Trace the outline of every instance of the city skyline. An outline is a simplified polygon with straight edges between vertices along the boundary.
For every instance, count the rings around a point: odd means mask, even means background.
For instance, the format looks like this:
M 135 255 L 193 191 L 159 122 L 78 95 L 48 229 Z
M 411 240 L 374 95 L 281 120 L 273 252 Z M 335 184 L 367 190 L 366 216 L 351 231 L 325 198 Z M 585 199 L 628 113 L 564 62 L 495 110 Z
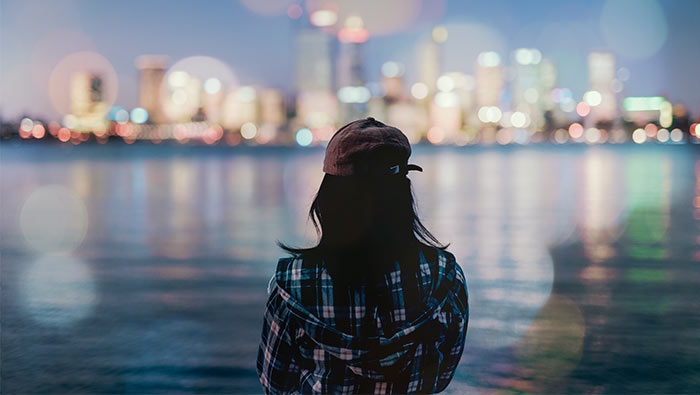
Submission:
M 294 93 L 294 22 L 285 12 L 277 16 L 260 15 L 237 1 L 221 1 L 198 5 L 184 2 L 170 7 L 157 1 L 120 8 L 111 3 L 90 4 L 77 0 L 35 4 L 4 0 L 2 4 L 3 48 L 2 55 L 3 98 L 0 110 L 3 118 L 12 119 L 24 114 L 55 119 L 59 114 L 52 107 L 46 91 L 41 89 L 52 69 L 63 57 L 79 50 L 92 50 L 104 56 L 114 67 L 119 83 L 115 104 L 131 108 L 139 104 L 139 78 L 134 59 L 139 55 L 155 53 L 168 56 L 170 65 L 191 55 L 214 56 L 231 67 L 240 85 L 254 85 L 278 88 L 287 94 Z M 474 58 L 480 52 L 490 48 L 507 58 L 513 50 L 521 46 L 539 48 L 544 56 L 551 59 L 559 71 L 557 85 L 571 88 L 575 96 L 581 96 L 589 88 L 586 60 L 588 53 L 595 50 L 610 51 L 616 55 L 618 65 L 627 68 L 631 75 L 625 87 L 627 96 L 666 96 L 675 103 L 685 104 L 693 114 L 700 110 L 700 91 L 693 66 L 700 62 L 692 41 L 700 29 L 696 24 L 686 22 L 700 3 L 679 1 L 658 3 L 652 0 L 634 3 L 655 7 L 662 6 L 663 19 L 638 10 L 630 10 L 630 18 L 637 21 L 652 18 L 664 21 L 654 34 L 662 35 L 661 40 L 649 35 L 649 43 L 622 49 L 623 53 L 614 49 L 625 40 L 610 40 L 610 32 L 605 32 L 606 14 L 610 15 L 610 2 L 596 1 L 586 7 L 543 2 L 534 7 L 501 1 L 487 6 L 468 2 L 445 2 L 443 11 L 418 1 L 408 2 L 421 7 L 404 27 L 392 34 L 371 35 L 364 47 L 364 66 L 368 82 L 379 82 L 381 66 L 388 61 L 404 63 L 407 85 L 419 80 L 416 47 L 438 24 L 446 27 L 450 38 L 443 44 L 441 72 L 455 71 L 473 73 Z M 549 14 L 541 28 L 537 28 L 537 14 Z M 545 37 L 556 28 L 564 28 L 560 37 Z M 497 27 L 489 18 L 479 18 L 480 12 L 504 23 Z M 201 29 L 202 17 L 210 19 L 208 27 Z M 572 39 L 579 49 L 565 48 Z M 96 20 L 112 22 L 100 25 Z M 235 39 L 245 33 L 245 39 Z M 159 34 L 157 26 L 165 29 Z

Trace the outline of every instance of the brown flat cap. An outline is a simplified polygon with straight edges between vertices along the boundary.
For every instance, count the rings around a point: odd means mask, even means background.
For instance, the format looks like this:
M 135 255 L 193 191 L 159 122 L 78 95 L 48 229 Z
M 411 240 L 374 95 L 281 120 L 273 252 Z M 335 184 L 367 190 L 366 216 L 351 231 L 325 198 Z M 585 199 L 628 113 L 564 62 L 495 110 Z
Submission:
M 351 122 L 341 128 L 333 135 L 326 148 L 323 171 L 328 174 L 338 176 L 373 175 L 388 175 L 405 174 L 410 170 L 422 171 L 421 167 L 407 163 L 411 153 L 411 146 L 406 136 L 398 129 L 384 124 L 371 117 Z

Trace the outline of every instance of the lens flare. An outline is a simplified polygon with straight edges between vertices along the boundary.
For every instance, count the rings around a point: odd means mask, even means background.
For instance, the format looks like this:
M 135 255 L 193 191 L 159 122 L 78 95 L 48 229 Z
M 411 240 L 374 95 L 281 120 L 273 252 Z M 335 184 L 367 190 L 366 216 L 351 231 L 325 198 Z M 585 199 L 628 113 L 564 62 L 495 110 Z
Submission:
M 94 77 L 99 82 L 99 86 L 93 86 L 94 90 L 91 94 L 98 96 L 97 98 L 91 98 L 91 100 L 103 103 L 105 108 L 112 107 L 117 97 L 119 84 L 116 72 L 111 63 L 103 56 L 95 52 L 84 51 L 71 54 L 62 59 L 52 70 L 49 80 L 49 97 L 55 111 L 62 115 L 71 114 L 76 101 L 70 98 L 82 93 L 76 91 L 76 87 L 71 87 L 71 83 L 75 84 L 75 76 L 82 74 Z
M 600 19 L 600 25 L 603 37 L 609 46 L 618 54 L 634 59 L 646 59 L 657 53 L 665 43 L 668 35 L 668 26 L 664 12 L 658 1 L 654 0 L 607 0 L 604 5 Z
M 66 187 L 59 185 L 48 185 L 37 188 L 26 200 L 20 212 L 20 227 L 26 243 L 31 248 L 37 251 L 46 252 L 69 251 L 80 245 L 86 234 L 88 223 L 88 214 L 83 200 Z M 58 137 L 63 141 L 62 134 L 61 129 Z
M 20 305 L 26 315 L 40 324 L 50 327 L 63 327 L 73 324 L 86 317 L 93 311 L 97 301 L 97 288 L 95 280 L 86 263 L 68 254 L 45 254 L 29 265 L 20 277 Z

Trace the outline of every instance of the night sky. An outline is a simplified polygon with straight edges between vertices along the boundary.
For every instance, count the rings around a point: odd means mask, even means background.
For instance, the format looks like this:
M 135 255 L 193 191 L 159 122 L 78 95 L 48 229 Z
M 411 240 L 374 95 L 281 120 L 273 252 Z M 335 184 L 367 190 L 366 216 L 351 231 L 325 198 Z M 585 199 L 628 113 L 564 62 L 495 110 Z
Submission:
M 133 61 L 141 54 L 168 55 L 171 65 L 183 57 L 205 55 L 220 59 L 231 67 L 241 84 L 276 87 L 292 93 L 294 64 L 292 20 L 284 13 L 270 16 L 257 14 L 237 0 L 186 1 L 176 0 L 123 1 L 89 0 L 0 0 L 2 97 L 1 116 L 11 120 L 22 114 L 51 118 L 57 117 L 46 92 L 49 73 L 61 59 L 72 52 L 90 50 L 100 53 L 110 61 L 119 76 L 119 92 L 116 104 L 131 108 L 138 104 L 138 74 Z M 578 101 L 587 87 L 586 56 L 591 50 L 606 50 L 616 53 L 618 65 L 629 69 L 631 75 L 623 93 L 628 96 L 666 95 L 671 101 L 685 103 L 696 117 L 700 110 L 700 0 L 606 0 L 591 0 L 582 2 L 502 0 L 480 1 L 456 1 L 415 0 L 419 16 L 400 32 L 379 36 L 373 35 L 364 47 L 368 81 L 378 81 L 382 62 L 393 60 L 405 63 L 407 83 L 416 81 L 416 48 L 419 41 L 427 36 L 436 24 L 445 24 L 450 36 L 444 46 L 443 71 L 472 71 L 475 54 L 482 50 L 498 50 L 504 58 L 516 47 L 540 48 L 544 57 L 553 59 L 560 69 L 557 86 L 572 88 Z M 382 0 L 400 4 L 398 0 Z

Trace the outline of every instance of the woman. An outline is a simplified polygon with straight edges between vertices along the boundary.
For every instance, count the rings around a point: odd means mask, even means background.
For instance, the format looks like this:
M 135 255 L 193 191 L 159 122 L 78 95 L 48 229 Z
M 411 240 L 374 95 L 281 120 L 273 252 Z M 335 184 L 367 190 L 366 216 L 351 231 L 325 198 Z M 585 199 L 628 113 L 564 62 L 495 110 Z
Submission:
M 370 118 L 352 122 L 337 131 L 327 146 L 323 168 L 325 175 L 310 210 L 310 216 L 320 236 L 319 244 L 311 248 L 295 248 L 279 244 L 293 256 L 279 261 L 265 313 L 257 369 L 265 393 L 301 392 L 306 393 L 401 393 L 442 391 L 452 379 L 464 347 L 468 317 L 467 292 L 463 272 L 453 257 L 421 223 L 415 211 L 408 171 L 423 169 L 408 163 L 411 150 L 408 140 L 401 131 Z

